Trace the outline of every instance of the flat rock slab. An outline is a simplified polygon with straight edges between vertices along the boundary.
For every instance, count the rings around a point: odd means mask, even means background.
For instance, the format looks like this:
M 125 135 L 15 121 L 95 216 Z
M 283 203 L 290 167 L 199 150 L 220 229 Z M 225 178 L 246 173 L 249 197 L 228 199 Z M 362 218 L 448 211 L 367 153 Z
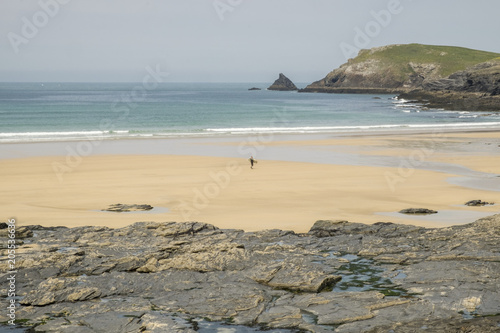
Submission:
M 438 213 L 437 211 L 429 209 L 423 208 L 407 208 L 409 209 L 404 209 L 399 211 L 399 213 L 404 214 L 422 214 L 420 215 L 434 214 Z
M 115 204 L 111 205 L 107 208 L 102 210 L 103 211 L 116 212 L 122 212 L 143 211 L 148 211 L 154 208 L 153 206 L 146 204 L 123 204 L 117 203 L 119 204 Z
M 481 200 L 471 200 L 465 203 L 466 206 L 478 206 L 493 205 L 494 203 L 485 202 Z

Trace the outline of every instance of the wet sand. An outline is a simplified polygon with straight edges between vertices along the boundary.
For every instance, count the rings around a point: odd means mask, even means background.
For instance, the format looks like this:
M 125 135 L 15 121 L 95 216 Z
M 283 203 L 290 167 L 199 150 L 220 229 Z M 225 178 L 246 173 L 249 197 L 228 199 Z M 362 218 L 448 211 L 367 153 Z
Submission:
M 340 219 L 363 223 L 386 222 L 406 223 L 431 227 L 471 222 L 482 215 L 490 215 L 500 211 L 499 206 L 469 207 L 462 204 L 473 199 L 500 203 L 500 146 L 500 134 L 496 132 L 440 133 L 345 136 L 244 137 L 214 138 L 103 141 L 98 144 L 88 142 L 13 144 L 0 146 L 0 178 L 2 185 L 0 192 L 0 208 L 5 218 L 15 217 L 20 225 L 32 224 L 70 226 L 97 225 L 117 227 L 140 221 L 198 221 L 211 223 L 221 228 L 235 228 L 249 231 L 276 228 L 305 232 L 319 219 Z M 115 203 L 132 204 L 149 204 L 157 208 L 149 212 L 114 213 L 100 211 Z M 393 213 L 409 207 L 422 207 L 441 211 L 433 217 L 408 217 Z M 248 158 L 252 153 L 260 162 L 251 170 Z

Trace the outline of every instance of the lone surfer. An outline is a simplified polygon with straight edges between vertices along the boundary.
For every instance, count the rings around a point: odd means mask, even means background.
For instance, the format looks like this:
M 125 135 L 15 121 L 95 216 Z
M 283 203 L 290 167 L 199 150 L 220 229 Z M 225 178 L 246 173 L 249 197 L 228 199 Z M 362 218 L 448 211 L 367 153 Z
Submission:
M 251 165 L 251 169 L 253 169 L 253 166 L 255 161 L 252 155 L 249 159 Z

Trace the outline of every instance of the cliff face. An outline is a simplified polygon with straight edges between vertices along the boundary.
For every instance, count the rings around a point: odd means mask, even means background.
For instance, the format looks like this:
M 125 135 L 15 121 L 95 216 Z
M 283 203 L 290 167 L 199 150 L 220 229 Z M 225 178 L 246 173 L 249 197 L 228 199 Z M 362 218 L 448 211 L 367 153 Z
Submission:
M 298 90 L 298 89 L 293 82 L 284 75 L 285 74 L 280 73 L 278 78 L 269 88 L 268 86 L 268 90 L 289 91 L 294 91 Z
M 392 93 L 405 92 L 427 86 L 431 82 L 446 78 L 453 73 L 464 70 L 481 62 L 488 61 L 500 56 L 500 54 L 455 47 L 420 45 L 422 44 L 409 44 L 407 45 L 392 45 L 360 51 L 357 57 L 347 62 L 331 72 L 324 78 L 311 84 L 301 91 L 306 92 L 337 92 L 342 93 L 351 92 L 358 93 L 383 92 Z
M 468 92 L 481 92 L 488 93 L 492 95 L 500 95 L 500 59 L 496 59 L 488 62 L 481 63 L 466 70 L 454 73 L 445 79 L 441 79 L 425 82 L 422 86 L 423 89 L 429 91 L 439 91 L 446 90 Z
M 425 82 L 420 88 L 401 94 L 400 98 L 420 103 L 429 108 L 442 108 L 452 110 L 485 111 L 500 111 L 500 59 L 496 59 L 491 61 L 479 64 L 466 70 L 454 73 L 446 78 Z

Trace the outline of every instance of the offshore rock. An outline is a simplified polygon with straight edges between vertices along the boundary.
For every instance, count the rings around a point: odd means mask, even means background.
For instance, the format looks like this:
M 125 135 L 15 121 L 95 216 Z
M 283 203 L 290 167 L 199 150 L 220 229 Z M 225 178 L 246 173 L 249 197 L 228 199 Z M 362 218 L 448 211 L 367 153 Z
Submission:
M 196 222 L 174 223 L 142 222 L 118 229 L 102 227 L 79 227 L 75 228 L 28 226 L 22 228 L 31 231 L 16 251 L 16 293 L 20 298 L 15 317 L 36 332 L 195 332 L 204 324 L 222 328 L 224 323 L 280 329 L 282 333 L 303 332 L 432 332 L 497 332 L 500 326 L 500 249 L 500 215 L 494 215 L 469 224 L 435 229 L 381 222 L 370 225 L 345 221 L 317 221 L 308 233 L 298 234 L 291 231 L 269 230 L 254 232 L 218 228 L 212 225 Z M 9 288 L 8 273 L 4 266 L 0 278 L 0 292 L 6 296 Z M 7 311 L 0 313 L 0 322 L 8 322 Z M 242 326 L 233 326 L 236 331 Z
M 298 89 L 293 82 L 284 75 L 285 74 L 280 73 L 278 78 L 269 88 L 268 86 L 268 90 L 289 91 L 294 91 L 298 90 Z

